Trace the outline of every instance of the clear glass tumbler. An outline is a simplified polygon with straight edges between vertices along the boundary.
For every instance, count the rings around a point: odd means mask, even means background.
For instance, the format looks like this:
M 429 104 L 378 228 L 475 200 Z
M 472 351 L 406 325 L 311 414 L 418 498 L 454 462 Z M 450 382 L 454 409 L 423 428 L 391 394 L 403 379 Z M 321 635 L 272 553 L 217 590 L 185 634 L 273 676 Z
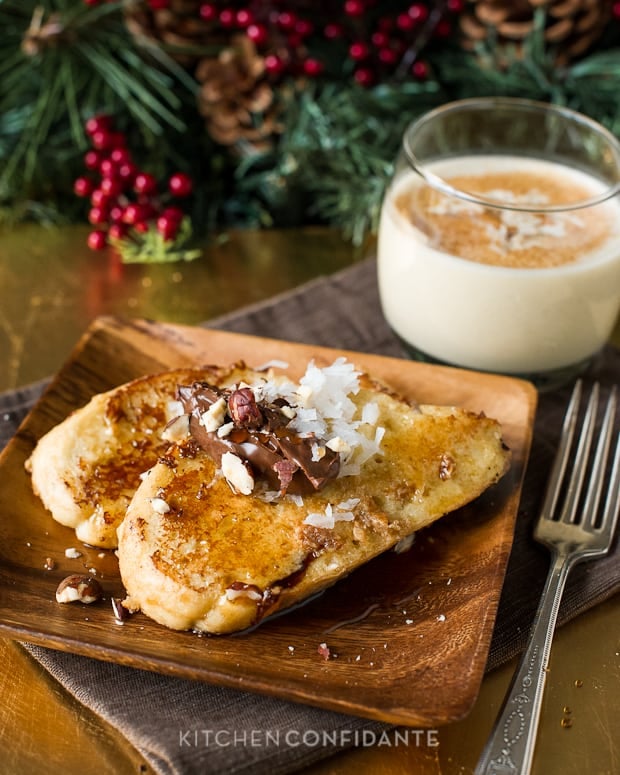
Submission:
M 583 369 L 606 342 L 615 324 L 620 303 L 620 143 L 611 133 L 592 120 L 573 111 L 549 104 L 510 98 L 480 98 L 450 103 L 427 114 L 408 126 L 382 208 L 378 239 L 378 276 L 380 296 L 385 318 L 414 358 L 480 370 L 516 375 L 533 381 L 542 388 L 566 381 Z

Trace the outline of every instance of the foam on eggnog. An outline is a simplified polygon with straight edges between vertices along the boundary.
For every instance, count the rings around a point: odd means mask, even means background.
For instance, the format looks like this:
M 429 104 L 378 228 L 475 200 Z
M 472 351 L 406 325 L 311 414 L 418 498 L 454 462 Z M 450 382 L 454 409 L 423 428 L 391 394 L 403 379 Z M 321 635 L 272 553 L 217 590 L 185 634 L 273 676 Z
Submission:
M 443 194 L 412 176 L 406 185 L 404 180 L 393 197 L 394 207 L 400 216 L 425 234 L 434 249 L 482 263 L 519 268 L 553 267 L 576 261 L 599 249 L 615 233 L 613 208 L 597 207 L 559 211 L 514 210 L 489 207 Z M 499 204 L 538 208 L 564 205 L 571 207 L 600 193 L 601 185 L 578 171 L 545 162 L 507 157 L 472 157 L 438 163 L 431 170 L 443 178 L 452 188 Z

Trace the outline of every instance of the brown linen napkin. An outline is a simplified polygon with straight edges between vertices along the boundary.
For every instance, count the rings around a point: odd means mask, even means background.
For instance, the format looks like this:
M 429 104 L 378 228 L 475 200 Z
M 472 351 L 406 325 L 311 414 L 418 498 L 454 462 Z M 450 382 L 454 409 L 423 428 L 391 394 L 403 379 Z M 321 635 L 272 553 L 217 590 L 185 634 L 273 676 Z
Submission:
M 157 772 L 167 775 L 209 773 L 290 773 L 342 749 L 314 743 L 316 735 L 309 735 L 306 745 L 297 745 L 305 730 L 321 734 L 342 730 L 343 747 L 351 744 L 352 732 L 367 729 L 378 733 L 385 727 L 373 722 L 242 692 L 164 676 L 28 645 L 24 647 L 79 700 L 120 730 L 141 752 Z M 380 314 L 374 262 L 370 260 L 332 276 L 315 280 L 299 289 L 209 323 L 210 327 L 400 357 L 404 354 Z M 548 554 L 531 540 L 531 531 L 557 442 L 561 421 L 571 391 L 570 387 L 540 396 L 533 444 L 515 536 L 488 663 L 489 670 L 510 658 L 523 648 L 549 565 Z M 620 551 L 617 540 L 608 558 L 579 566 L 570 575 L 559 617 L 561 624 L 620 590 Z M 0 397 L 0 448 L 7 442 L 44 387 L 39 384 Z M 586 382 L 599 378 L 605 389 L 620 382 L 620 351 L 608 346 L 586 376 Z M 217 732 L 228 745 L 214 744 Z M 280 745 L 268 744 L 267 731 L 271 740 L 279 739 Z

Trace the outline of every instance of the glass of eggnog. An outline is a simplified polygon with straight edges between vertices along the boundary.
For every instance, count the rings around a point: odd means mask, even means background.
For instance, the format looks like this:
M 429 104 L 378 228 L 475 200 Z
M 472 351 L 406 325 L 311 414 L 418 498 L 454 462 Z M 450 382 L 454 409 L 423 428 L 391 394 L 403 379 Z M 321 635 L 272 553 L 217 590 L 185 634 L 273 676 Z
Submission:
M 479 98 L 450 103 L 421 117 L 407 128 L 382 207 L 378 238 L 378 279 L 381 303 L 387 321 L 414 358 L 479 370 L 504 373 L 528 378 L 542 388 L 558 385 L 582 371 L 603 346 L 614 327 L 620 305 L 620 143 L 610 132 L 585 116 L 559 106 L 512 98 Z

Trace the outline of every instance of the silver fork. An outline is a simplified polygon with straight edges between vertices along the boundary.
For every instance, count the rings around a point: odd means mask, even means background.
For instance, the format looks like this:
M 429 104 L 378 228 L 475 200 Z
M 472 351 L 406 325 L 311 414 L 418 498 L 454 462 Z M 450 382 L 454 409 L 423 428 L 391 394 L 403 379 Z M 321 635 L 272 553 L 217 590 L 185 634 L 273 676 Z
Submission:
M 607 485 L 606 470 L 611 451 L 617 402 L 617 389 L 613 387 L 606 406 L 595 450 L 591 456 L 600 392 L 598 382 L 592 388 L 574 453 L 573 444 L 582 394 L 582 382 L 577 381 L 564 420 L 560 443 L 553 465 L 541 511 L 533 537 L 550 549 L 552 556 L 551 566 L 530 634 L 528 645 L 475 771 L 475 775 L 528 774 L 531 768 L 549 658 L 556 620 L 565 583 L 570 570 L 577 562 L 605 555 L 611 546 L 619 511 L 620 491 L 620 432 Z M 583 494 L 587 474 L 589 478 L 588 490 Z M 569 462 L 574 454 L 574 462 L 569 473 Z M 606 486 L 605 504 L 600 508 Z

